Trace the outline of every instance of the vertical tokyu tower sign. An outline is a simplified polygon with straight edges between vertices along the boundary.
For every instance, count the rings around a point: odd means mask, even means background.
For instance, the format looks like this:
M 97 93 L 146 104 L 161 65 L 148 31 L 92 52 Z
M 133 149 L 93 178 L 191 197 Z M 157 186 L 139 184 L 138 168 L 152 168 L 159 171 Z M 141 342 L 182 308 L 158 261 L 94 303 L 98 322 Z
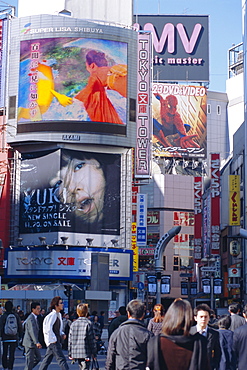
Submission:
M 149 178 L 151 174 L 150 165 L 150 154 L 151 126 L 151 111 L 150 100 L 151 78 L 151 34 L 148 32 L 139 33 L 138 40 L 138 52 L 137 87 L 137 133 L 136 152 L 135 175 L 136 178 Z

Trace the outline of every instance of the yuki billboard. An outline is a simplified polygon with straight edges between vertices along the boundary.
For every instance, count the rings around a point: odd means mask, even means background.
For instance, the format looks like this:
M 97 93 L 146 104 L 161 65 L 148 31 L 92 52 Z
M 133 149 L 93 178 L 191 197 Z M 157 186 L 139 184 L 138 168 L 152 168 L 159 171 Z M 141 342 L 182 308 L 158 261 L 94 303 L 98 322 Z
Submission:
M 86 152 L 63 149 L 50 152 L 43 152 L 25 155 L 21 167 L 21 188 L 20 211 L 20 233 L 24 234 L 37 233 L 44 233 L 61 231 L 74 233 L 97 234 L 118 235 L 120 227 L 120 155 Z

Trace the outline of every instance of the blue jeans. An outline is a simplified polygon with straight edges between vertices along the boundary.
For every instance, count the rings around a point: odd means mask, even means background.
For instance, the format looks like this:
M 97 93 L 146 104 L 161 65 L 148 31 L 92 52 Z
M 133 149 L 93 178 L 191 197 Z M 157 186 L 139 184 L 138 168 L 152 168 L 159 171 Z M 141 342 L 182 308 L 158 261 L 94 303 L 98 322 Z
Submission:
M 46 370 L 52 361 L 52 360 L 55 355 L 56 361 L 57 359 L 58 364 L 62 370 L 69 370 L 69 367 L 67 363 L 66 359 L 62 350 L 62 347 L 60 343 L 56 342 L 57 343 L 51 343 L 47 348 L 45 356 L 43 360 L 40 365 L 39 370 Z

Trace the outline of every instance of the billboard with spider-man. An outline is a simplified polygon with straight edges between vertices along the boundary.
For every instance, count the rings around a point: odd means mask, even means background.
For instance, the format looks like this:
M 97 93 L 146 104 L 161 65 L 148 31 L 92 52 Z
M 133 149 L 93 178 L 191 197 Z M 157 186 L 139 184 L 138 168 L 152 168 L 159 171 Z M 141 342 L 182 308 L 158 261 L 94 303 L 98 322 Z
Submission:
M 153 153 L 155 156 L 170 157 L 195 158 L 206 158 L 207 120 L 206 112 L 207 104 L 207 91 L 205 87 L 201 86 L 197 86 L 174 84 L 154 83 L 152 87 L 153 117 Z

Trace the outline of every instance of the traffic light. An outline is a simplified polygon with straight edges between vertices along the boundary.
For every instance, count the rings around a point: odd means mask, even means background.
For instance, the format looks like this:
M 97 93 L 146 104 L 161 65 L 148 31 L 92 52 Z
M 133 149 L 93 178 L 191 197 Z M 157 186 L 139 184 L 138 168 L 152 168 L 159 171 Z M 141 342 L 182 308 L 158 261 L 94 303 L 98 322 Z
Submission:
M 65 296 L 69 298 L 72 294 L 72 287 L 69 285 L 64 285 L 65 289 L 64 294 L 67 295 Z

